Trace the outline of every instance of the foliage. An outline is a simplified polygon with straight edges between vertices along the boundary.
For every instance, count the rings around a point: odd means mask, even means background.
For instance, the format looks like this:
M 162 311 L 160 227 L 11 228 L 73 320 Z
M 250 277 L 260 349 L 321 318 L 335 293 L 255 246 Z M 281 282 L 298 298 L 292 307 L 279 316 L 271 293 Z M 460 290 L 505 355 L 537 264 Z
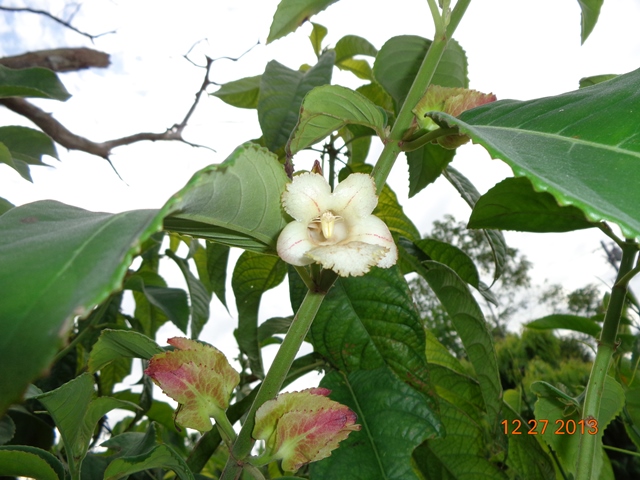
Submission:
M 638 303 L 627 284 L 637 272 L 640 132 L 629 112 L 639 111 L 640 69 L 561 95 L 519 102 L 468 93 L 467 53 L 452 37 L 471 2 L 428 1 L 435 28 L 434 40 L 413 36 L 392 37 L 378 50 L 364 38 L 348 34 L 332 46 L 324 43 L 328 28 L 315 23 L 309 40 L 318 62 L 295 69 L 271 59 L 262 74 L 223 84 L 213 95 L 235 107 L 255 110 L 263 136 L 237 147 L 224 162 L 196 171 L 187 184 L 158 208 L 105 215 L 51 201 L 16 206 L 0 201 L 0 289 L 0 350 L 0 475 L 79 480 L 83 478 L 163 478 L 171 472 L 180 479 L 292 478 L 489 479 L 619 478 L 640 470 L 634 450 L 640 447 Z M 591 285 L 566 294 L 556 285 L 531 295 L 530 264 L 517 250 L 508 247 L 500 230 L 563 232 L 598 227 L 616 246 L 603 245 L 618 276 L 609 294 Z M 443 176 L 472 208 L 467 227 L 448 216 L 422 237 L 385 181 L 401 152 L 407 152 L 411 196 Z M 234 371 L 220 351 L 199 341 L 214 294 L 225 304 L 229 248 L 243 249 L 230 280 L 238 309 L 237 340 L 241 372 Z M 29 168 L 55 152 L 53 140 L 39 130 L 8 126 L 0 128 L 0 160 L 30 180 Z M 515 174 L 482 194 L 450 164 L 467 137 L 510 166 Z M 64 100 L 69 96 L 54 72 L 42 69 L 13 70 L 0 66 L 0 101 L 37 97 Z M 281 0 L 270 28 L 268 43 L 297 32 L 299 25 L 336 2 Z M 287 278 L 294 316 L 258 321 L 262 296 Z M 508 333 L 505 324 L 533 303 L 550 306 L 547 316 L 533 320 L 520 335 Z M 320 388 L 277 396 L 292 381 L 312 371 L 323 371 Z M 602 1 L 581 1 L 583 42 L 596 24 Z M 307 149 L 320 150 L 323 162 L 302 178 L 295 154 Z M 159 265 L 169 258 L 185 278 L 186 290 L 169 286 Z M 352 73 L 363 84 L 356 89 L 331 84 L 334 68 Z M 138 389 L 118 389 L 134 366 L 143 366 Z M 157 339 L 157 333 L 168 321 L 190 338 Z M 177 410 L 157 397 L 154 380 L 178 402 Z M 109 429 L 106 415 L 116 408 L 130 413 Z M 264 346 L 280 344 L 270 368 L 265 369 Z M 313 354 L 297 356 L 303 340 L 312 344 Z M 369 152 L 373 140 L 384 145 L 377 159 Z M 550 330 L 570 329 L 575 336 L 559 338 Z M 620 239 L 606 221 L 618 225 L 626 238 Z

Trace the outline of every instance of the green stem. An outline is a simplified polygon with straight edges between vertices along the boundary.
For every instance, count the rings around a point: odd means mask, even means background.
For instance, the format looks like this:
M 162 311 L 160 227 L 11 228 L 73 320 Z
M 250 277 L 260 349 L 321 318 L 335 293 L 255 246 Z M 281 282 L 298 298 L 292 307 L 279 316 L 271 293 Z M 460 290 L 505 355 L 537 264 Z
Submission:
M 410 151 L 415 150 L 427 144 L 440 137 L 458 133 L 458 128 L 439 128 L 429 132 L 413 140 L 409 141 L 401 142 L 399 145 L 402 151 Z
M 247 415 L 246 420 L 230 453 L 227 463 L 220 480 L 234 480 L 240 477 L 243 466 L 243 461 L 249 454 L 254 442 L 251 436 L 255 422 L 255 414 L 258 408 L 268 400 L 275 398 L 278 393 L 295 357 L 328 290 L 326 289 L 320 292 L 309 290 L 298 310 L 286 335 Z
M 225 412 L 222 411 L 213 418 L 215 418 L 216 426 L 224 442 L 231 448 L 233 444 L 237 437 L 236 433 L 234 429 Z
M 622 246 L 622 258 L 617 277 L 616 282 L 612 288 L 610 299 L 604 321 L 603 326 L 586 393 L 582 418 L 586 421 L 594 419 L 598 419 L 604 386 L 611 359 L 617 346 L 616 342 L 619 324 L 624 305 L 627 292 L 628 274 L 633 268 L 639 245 L 628 239 Z M 593 464 L 596 449 L 601 437 L 600 435 L 582 435 L 581 438 L 577 463 L 576 480 L 591 480 L 593 476 Z
M 640 453 L 639 452 L 635 452 L 628 450 L 615 447 L 607 445 L 603 445 L 603 448 L 611 451 L 615 451 L 621 453 L 629 455 L 634 456 L 640 457 Z
M 430 84 L 448 42 L 454 32 L 471 0 L 459 0 L 451 14 L 450 20 L 445 32 L 443 21 L 436 8 L 435 14 L 433 10 L 435 3 L 431 0 L 429 2 L 436 29 L 434 39 L 428 50 L 406 98 L 402 106 L 389 136 L 385 141 L 385 146 L 372 172 L 372 176 L 376 184 L 378 194 L 380 194 L 385 184 L 389 174 L 401 150 L 400 145 L 403 135 L 411 125 L 414 115 L 412 111 Z

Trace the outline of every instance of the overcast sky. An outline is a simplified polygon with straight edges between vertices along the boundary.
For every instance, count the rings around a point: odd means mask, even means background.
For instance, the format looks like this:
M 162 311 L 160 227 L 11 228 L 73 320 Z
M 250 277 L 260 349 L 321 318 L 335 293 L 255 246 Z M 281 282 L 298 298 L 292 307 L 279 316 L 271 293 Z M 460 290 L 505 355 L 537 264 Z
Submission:
M 68 102 L 35 101 L 77 134 L 99 141 L 143 131 L 161 132 L 182 119 L 202 81 L 203 71 L 183 58 L 190 49 L 190 60 L 203 65 L 204 57 L 239 56 L 259 40 L 260 44 L 238 62 L 217 61 L 210 79 L 220 83 L 262 73 L 267 62 L 273 58 L 293 69 L 316 60 L 308 40 L 311 24 L 303 25 L 297 32 L 268 46 L 264 45 L 277 0 L 188 0 L 180 2 L 151 0 L 93 0 L 82 5 L 72 22 L 76 27 L 95 34 L 115 30 L 115 34 L 100 37 L 94 43 L 40 16 L 0 13 L 0 55 L 5 56 L 32 50 L 68 46 L 88 46 L 111 54 L 111 68 L 60 75 L 72 97 Z M 597 26 L 583 47 L 580 43 L 580 12 L 577 0 L 549 0 L 530 2 L 507 0 L 474 0 L 454 36 L 468 53 L 470 88 L 495 93 L 499 98 L 528 99 L 576 90 L 580 77 L 606 73 L 625 73 L 639 67 L 640 38 L 637 34 L 640 6 L 637 0 L 606 1 Z M 190 141 L 217 150 L 197 149 L 178 143 L 141 143 L 116 149 L 111 160 L 125 182 L 119 180 L 105 160 L 59 148 L 61 162 L 49 161 L 55 168 L 32 168 L 33 184 L 29 184 L 8 167 L 0 165 L 0 195 L 18 205 L 45 198 L 54 199 L 90 210 L 116 212 L 140 208 L 158 208 L 198 170 L 209 164 L 222 162 L 239 143 L 260 136 L 256 112 L 232 108 L 214 97 L 206 97 L 191 120 L 184 136 Z M 597 230 L 554 235 L 506 233 L 508 243 L 521 249 L 535 264 L 534 277 L 575 288 L 590 282 L 611 281 L 611 272 L 598 248 L 603 237 Z M 342 0 L 312 19 L 330 29 L 324 44 L 331 46 L 346 33 L 364 36 L 379 49 L 389 37 L 407 33 L 431 38 L 433 31 L 426 0 L 397 0 L 377 3 L 369 0 Z M 446 181 L 439 181 L 407 202 L 406 162 L 400 158 L 389 182 L 420 231 L 427 231 L 432 222 L 449 212 L 464 221 L 470 210 Z M 512 172 L 502 162 L 491 160 L 481 147 L 462 147 L 452 165 L 470 178 L 482 193 Z M 234 321 L 214 300 L 213 320 L 202 336 L 207 341 L 232 344 L 230 329 Z M 2 1 L 3 6 L 31 6 L 65 17 L 74 9 L 61 0 Z M 267 296 L 261 318 L 285 315 L 280 304 L 269 300 L 287 294 L 285 285 Z M 333 81 L 355 87 L 362 83 L 351 75 L 335 71 Z M 0 110 L 1 124 L 29 124 L 25 120 Z M 372 151 L 382 150 L 378 143 Z

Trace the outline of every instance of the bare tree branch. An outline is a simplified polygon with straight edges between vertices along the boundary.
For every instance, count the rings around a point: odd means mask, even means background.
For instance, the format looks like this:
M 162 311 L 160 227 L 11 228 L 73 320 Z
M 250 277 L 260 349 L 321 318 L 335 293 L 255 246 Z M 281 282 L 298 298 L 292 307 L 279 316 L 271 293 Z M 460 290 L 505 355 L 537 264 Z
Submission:
M 20 69 L 38 66 L 46 68 L 58 72 L 62 72 L 75 71 L 90 68 L 106 68 L 110 65 L 109 55 L 103 52 L 83 47 L 84 48 L 63 48 L 30 52 L 20 55 L 0 58 L 0 64 L 13 69 Z
M 80 30 L 69 23 L 69 22 L 57 17 L 46 11 L 37 9 L 22 7 L 12 7 L 0 6 L 0 11 L 3 11 L 19 13 L 29 13 L 41 15 L 46 17 L 81 35 L 86 37 L 93 41 L 98 38 L 105 35 L 115 33 L 115 30 L 95 35 L 90 34 Z

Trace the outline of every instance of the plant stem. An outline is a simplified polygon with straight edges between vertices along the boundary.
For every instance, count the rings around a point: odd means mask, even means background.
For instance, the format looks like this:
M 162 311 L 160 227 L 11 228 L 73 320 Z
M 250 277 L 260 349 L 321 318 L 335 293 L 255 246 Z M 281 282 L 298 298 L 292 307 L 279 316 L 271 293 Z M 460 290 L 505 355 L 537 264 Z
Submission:
M 628 240 L 622 244 L 622 258 L 615 284 L 612 288 L 611 295 L 604 322 L 586 393 L 582 418 L 586 421 L 594 419 L 598 420 L 602 396 L 605 382 L 611 359 L 617 346 L 616 340 L 619 324 L 625 301 L 629 279 L 627 275 L 633 268 L 638 249 L 638 245 L 634 241 Z M 591 480 L 593 476 L 593 466 L 596 449 L 601 439 L 601 435 L 582 435 L 581 438 L 577 463 L 576 480 Z M 599 425 L 603 429 L 606 425 Z
M 240 477 L 243 466 L 243 461 L 249 454 L 254 442 L 251 436 L 255 422 L 255 414 L 258 408 L 265 402 L 276 397 L 296 355 L 326 294 L 326 290 L 319 292 L 309 290 L 298 310 L 269 370 L 247 415 L 246 420 L 232 448 L 224 471 L 220 480 L 234 480 Z

